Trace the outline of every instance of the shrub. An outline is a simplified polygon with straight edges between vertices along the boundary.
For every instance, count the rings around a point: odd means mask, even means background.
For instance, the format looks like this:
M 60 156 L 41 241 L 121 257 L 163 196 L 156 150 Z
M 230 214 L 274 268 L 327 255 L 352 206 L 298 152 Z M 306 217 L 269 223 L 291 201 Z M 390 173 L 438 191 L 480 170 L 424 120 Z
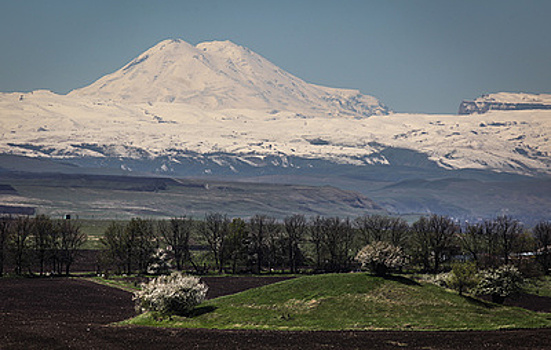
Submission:
M 199 277 L 189 276 L 185 275 L 179 272 L 174 272 L 170 275 L 157 277 L 148 282 L 141 285 L 142 289 L 134 293 L 134 299 L 136 302 L 136 308 L 139 312 L 150 311 L 154 311 L 163 314 L 170 314 L 187 315 L 199 304 L 203 301 L 206 295 L 208 288 L 204 283 L 201 283 Z
M 523 279 L 521 274 L 517 268 L 511 265 L 506 265 L 493 270 L 484 272 L 481 280 L 477 288 L 477 292 L 480 294 L 484 294 L 491 295 L 493 302 L 503 304 L 504 300 L 511 295 L 517 293 L 522 289 Z
M 389 269 L 402 267 L 404 265 L 405 257 L 400 247 L 397 247 L 388 242 L 382 241 L 376 241 L 367 245 L 360 250 L 354 259 L 362 264 L 362 268 L 366 268 L 378 275 L 386 275 Z
M 458 291 L 460 295 L 469 290 L 477 286 L 479 282 L 477 267 L 474 263 L 464 263 L 462 264 L 454 264 L 451 272 L 448 279 L 448 283 L 449 287 Z

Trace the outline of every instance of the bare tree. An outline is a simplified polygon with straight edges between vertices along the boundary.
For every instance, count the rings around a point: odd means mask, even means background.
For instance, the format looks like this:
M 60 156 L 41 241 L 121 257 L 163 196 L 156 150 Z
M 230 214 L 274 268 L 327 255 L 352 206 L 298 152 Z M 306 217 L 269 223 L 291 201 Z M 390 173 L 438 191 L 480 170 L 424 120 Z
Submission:
M 272 261 L 283 263 L 285 259 L 284 246 L 284 239 L 282 231 L 283 230 L 282 226 L 276 219 L 272 217 L 268 217 L 265 223 L 265 232 L 266 232 L 263 245 L 264 249 L 263 258 L 263 266 L 271 268 L 272 264 Z M 271 252 L 273 248 L 275 251 Z M 271 261 L 270 259 L 275 259 Z
M 52 253 L 52 249 L 55 242 L 53 241 L 54 237 L 53 230 L 54 232 L 54 224 L 50 218 L 44 215 L 39 215 L 34 218 L 33 223 L 33 228 L 32 232 L 34 244 L 34 250 L 35 256 L 38 261 L 40 275 L 44 275 L 44 269 L 46 261 L 49 257 L 48 255 Z
M 128 258 L 132 259 L 134 256 L 137 267 L 139 273 L 146 273 L 151 258 L 155 250 L 158 246 L 157 238 L 151 221 L 133 217 L 127 225 L 125 230 L 127 239 Z M 129 270 L 131 270 L 131 265 L 129 262 Z
M 310 221 L 310 241 L 312 244 L 314 249 L 315 261 L 316 269 L 320 270 L 322 267 L 324 255 L 325 227 L 325 218 L 319 216 L 315 216 Z
M 352 262 L 351 249 L 354 236 L 354 232 L 351 221 L 348 218 L 343 220 L 338 217 L 333 217 L 329 218 L 325 218 L 322 225 L 325 251 L 328 253 L 327 258 L 327 268 L 331 271 L 338 271 L 347 270 Z
M 115 265 L 118 269 L 130 274 L 136 270 L 140 273 L 145 273 L 156 248 L 158 248 L 158 243 L 152 221 L 138 218 L 133 218 L 125 225 L 114 222 L 112 222 L 106 230 L 101 240 L 102 245 L 105 247 L 104 257 L 109 263 Z
M 226 240 L 229 230 L 229 221 L 226 215 L 223 215 L 219 213 L 209 213 L 205 215 L 205 219 L 200 229 L 200 233 L 206 241 L 212 254 L 213 254 L 216 266 L 219 272 L 222 274 L 225 262 L 223 253 L 225 249 Z
M 285 265 L 286 255 L 286 238 L 284 235 L 283 229 L 280 224 L 274 223 L 273 229 L 269 229 L 267 234 L 266 241 L 266 259 L 267 267 L 270 271 L 276 267 L 282 267 Z
M 526 242 L 523 227 L 519 222 L 507 216 L 500 216 L 495 219 L 487 220 L 480 223 L 468 225 L 462 235 L 460 235 L 462 248 L 472 256 L 479 266 L 492 267 L 496 267 L 510 262 L 510 258 L 512 253 L 522 250 Z
M 429 221 L 426 217 L 422 217 L 412 224 L 412 232 L 410 245 L 413 251 L 413 256 L 422 264 L 425 271 L 430 271 L 432 266 L 431 261 L 431 243 L 430 234 L 431 236 Z
M 12 231 L 13 224 L 13 220 L 11 217 L 7 217 L 3 216 L 5 217 L 0 217 L 0 277 L 2 277 L 4 273 L 4 261 L 6 260 L 7 250 L 8 241 L 10 240 L 10 236 Z
M 376 241 L 385 241 L 389 242 L 393 245 L 403 247 L 406 242 L 407 234 L 409 231 L 409 226 L 406 221 L 400 218 L 396 218 L 375 214 L 377 215 L 366 215 L 359 217 L 354 221 L 354 225 L 359 231 L 361 240 L 360 245 L 364 246 Z
M 387 216 L 379 215 L 365 215 L 357 218 L 354 222 L 355 226 L 358 230 L 362 239 L 361 246 L 364 246 L 372 242 L 379 241 L 383 241 L 387 240 L 387 233 L 391 225 L 391 218 Z
M 115 222 L 111 222 L 100 239 L 100 243 L 103 245 L 104 249 L 102 253 L 102 257 L 105 264 L 111 266 L 115 266 L 120 274 L 128 265 L 128 261 L 126 245 L 125 225 Z M 131 272 L 127 270 L 126 272 Z
M 514 252 L 517 245 L 523 232 L 523 227 L 518 221 L 511 218 L 507 216 L 499 216 L 495 221 L 494 229 L 496 234 L 499 239 L 500 249 L 504 265 L 508 265 L 510 261 L 510 255 Z
M 533 234 L 536 241 L 537 253 L 537 259 L 540 264 L 544 270 L 546 274 L 549 274 L 551 267 L 551 221 L 542 221 L 536 225 L 533 229 Z
M 410 233 L 410 228 L 408 224 L 404 219 L 400 218 L 391 218 L 390 226 L 387 235 L 387 240 L 393 245 L 399 247 L 405 247 L 407 243 L 408 237 L 409 231 Z
M 165 221 L 160 221 L 158 225 L 160 234 L 165 243 L 172 248 L 172 252 L 177 270 L 182 270 L 185 262 L 189 261 L 191 256 L 190 249 L 190 241 L 193 225 L 192 219 L 185 216 L 178 218 L 172 218 L 169 222 Z
M 240 263 L 248 264 L 248 253 L 249 227 L 244 220 L 238 218 L 234 218 L 229 225 L 229 233 L 226 239 L 225 250 L 222 254 L 230 261 L 232 268 L 232 273 L 237 273 L 237 270 Z
M 291 273 L 296 273 L 298 265 L 301 262 L 303 255 L 300 247 L 303 242 L 307 229 L 307 222 L 304 216 L 296 214 L 285 218 L 284 221 L 286 243 L 288 256 L 288 263 Z
M 57 224 L 58 237 L 59 241 L 58 259 L 59 263 L 59 268 L 58 273 L 61 273 L 64 266 L 65 274 L 69 275 L 71 266 L 73 263 L 78 253 L 79 248 L 87 241 L 87 235 L 81 231 L 80 224 L 72 220 L 60 220 Z
M 348 218 L 344 220 L 338 217 L 333 217 L 327 218 L 318 216 L 311 219 L 310 224 L 310 241 L 313 245 L 317 270 L 341 271 L 349 268 L 351 264 L 353 257 L 351 252 L 354 238 L 354 229 L 351 222 Z
M 257 215 L 259 214 L 253 216 L 250 220 L 249 224 L 250 228 L 249 237 L 250 235 L 249 244 L 249 252 L 250 260 L 253 265 L 254 272 L 258 274 L 261 270 L 264 260 L 265 245 L 267 236 L 267 229 L 268 221 L 276 221 L 272 218 L 265 215 Z
M 29 240 L 32 228 L 32 220 L 28 217 L 17 217 L 13 223 L 13 231 L 9 241 L 9 248 L 13 255 L 13 259 L 15 267 L 15 273 L 20 276 L 23 272 L 24 268 L 29 268 L 31 255 L 30 238 Z
M 460 236 L 460 241 L 462 249 L 467 253 L 471 255 L 474 261 L 478 266 L 482 266 L 482 259 L 481 255 L 485 252 L 485 226 L 482 224 L 470 224 L 466 226 L 464 232 Z
M 416 252 L 426 270 L 431 270 L 435 273 L 439 271 L 445 255 L 450 253 L 454 245 L 455 238 L 460 230 L 458 225 L 453 222 L 453 220 L 445 216 L 431 215 L 428 219 L 424 217 L 421 218 L 413 224 L 413 245 Z
M 444 256 L 446 254 L 450 254 L 454 246 L 456 235 L 460 232 L 460 228 L 450 217 L 436 215 L 432 215 L 429 220 L 430 226 L 432 232 L 431 239 L 431 246 L 434 257 L 434 271 L 438 272 Z

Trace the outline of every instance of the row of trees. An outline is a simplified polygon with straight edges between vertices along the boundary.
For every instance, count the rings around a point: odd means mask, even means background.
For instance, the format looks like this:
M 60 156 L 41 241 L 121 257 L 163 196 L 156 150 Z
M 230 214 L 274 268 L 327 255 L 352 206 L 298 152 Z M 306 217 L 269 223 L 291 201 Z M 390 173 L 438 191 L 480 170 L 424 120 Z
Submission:
M 401 250 L 411 265 L 420 267 L 427 272 L 440 272 L 452 258 L 473 261 L 481 268 L 495 267 L 513 262 L 519 263 L 528 251 L 532 255 L 529 259 L 536 260 L 543 271 L 548 272 L 551 265 L 551 222 L 541 222 L 530 231 L 525 229 L 520 222 L 506 216 L 473 224 L 460 225 L 449 217 L 436 215 L 422 217 L 411 225 L 400 218 L 377 215 L 367 215 L 355 219 L 317 216 L 308 219 L 302 215 L 291 215 L 280 221 L 265 215 L 256 215 L 247 220 L 239 218 L 231 219 L 221 213 L 209 213 L 199 222 L 186 217 L 156 222 L 136 218 L 126 224 L 112 223 L 106 231 L 102 241 L 104 248 L 103 264 L 124 273 L 140 272 L 145 273 L 151 265 L 161 266 L 159 249 L 167 249 L 164 255 L 170 255 L 177 271 L 191 266 L 198 272 L 203 272 L 209 266 L 219 272 L 235 272 L 246 271 L 255 273 L 275 269 L 285 269 L 294 274 L 305 266 L 320 271 L 345 271 L 358 267 L 354 259 L 360 249 L 374 242 L 385 242 Z M 192 253 L 192 244 L 203 248 L 204 254 Z M 209 262 L 205 263 L 206 254 Z
M 78 224 L 70 220 L 52 220 L 49 216 L 39 215 L 33 218 L 24 216 L 16 217 L 0 217 L 0 277 L 4 274 L 5 266 L 12 266 L 16 274 L 32 273 L 35 268 L 40 275 L 47 273 L 69 274 L 71 266 L 74 261 L 79 249 L 86 240 L 86 235 L 82 233 Z
M 166 256 L 170 256 L 174 268 L 178 270 L 190 267 L 201 273 L 210 268 L 223 272 L 249 271 L 255 273 L 275 269 L 286 269 L 293 274 L 305 266 L 320 271 L 345 271 L 356 267 L 355 257 L 360 249 L 373 242 L 385 242 L 401 250 L 411 265 L 416 265 L 428 272 L 439 272 L 452 257 L 475 262 L 479 268 L 489 268 L 528 260 L 535 261 L 547 274 L 551 267 L 551 222 L 544 221 L 527 231 L 521 223 L 507 216 L 503 216 L 477 223 L 460 225 L 449 217 L 435 215 L 422 217 L 411 225 L 400 218 L 377 215 L 367 215 L 355 219 L 317 216 L 308 219 L 302 215 L 291 215 L 280 221 L 265 215 L 256 215 L 247 220 L 239 218 L 231 219 L 221 213 L 209 213 L 200 222 L 184 217 L 156 222 L 137 218 L 126 223 L 112 222 L 101 239 L 104 248 L 101 264 L 122 273 L 146 273 L 153 264 L 162 267 Z M 87 240 L 77 222 L 70 220 L 54 220 L 42 214 L 35 217 L 0 217 L 0 276 L 4 273 L 5 266 L 13 267 L 15 274 L 35 272 L 42 274 L 49 272 L 68 274 L 80 247 Z

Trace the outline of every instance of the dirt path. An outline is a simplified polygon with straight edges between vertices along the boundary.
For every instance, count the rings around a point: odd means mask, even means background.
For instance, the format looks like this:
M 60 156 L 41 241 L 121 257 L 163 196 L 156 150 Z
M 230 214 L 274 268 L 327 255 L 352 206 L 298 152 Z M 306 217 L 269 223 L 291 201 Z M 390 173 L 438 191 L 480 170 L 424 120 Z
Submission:
M 519 330 L 495 332 L 297 332 L 160 329 L 140 327 L 120 327 L 106 326 L 112 322 L 123 320 L 135 314 L 130 293 L 81 280 L 69 279 L 0 279 L 0 349 L 185 349 L 398 349 L 402 348 L 415 349 L 551 349 L 551 329 L 539 330 Z M 213 280 L 211 287 L 218 296 L 224 294 L 224 284 L 230 290 L 239 289 L 239 280 L 232 280 L 225 284 L 223 280 Z M 254 286 L 254 278 L 243 280 L 243 286 Z

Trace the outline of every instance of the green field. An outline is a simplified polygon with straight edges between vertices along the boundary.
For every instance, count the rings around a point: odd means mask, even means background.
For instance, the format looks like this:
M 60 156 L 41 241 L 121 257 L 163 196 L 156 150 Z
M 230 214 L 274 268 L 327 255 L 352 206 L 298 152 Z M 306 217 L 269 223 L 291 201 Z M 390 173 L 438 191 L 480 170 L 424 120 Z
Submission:
M 501 306 L 468 297 L 462 297 L 453 292 L 431 284 L 421 284 L 404 277 L 381 278 L 361 273 L 348 274 L 331 274 L 302 277 L 208 301 L 200 305 L 193 316 L 187 317 L 174 316 L 165 319 L 151 313 L 146 313 L 123 323 L 128 324 L 168 327 L 234 329 L 313 330 L 491 330 L 502 329 L 551 327 L 551 314 L 537 313 L 518 308 Z
M 551 276 L 540 276 L 542 277 L 534 278 L 528 280 L 524 287 L 524 288 L 527 293 L 547 297 L 551 297 Z
M 87 235 L 87 240 L 81 249 L 98 249 L 102 248 L 100 243 L 100 239 L 104 233 L 107 228 L 113 221 L 109 220 L 98 220 L 80 219 L 76 222 L 80 223 L 81 231 Z M 121 222 L 127 222 L 125 221 L 118 221 Z

